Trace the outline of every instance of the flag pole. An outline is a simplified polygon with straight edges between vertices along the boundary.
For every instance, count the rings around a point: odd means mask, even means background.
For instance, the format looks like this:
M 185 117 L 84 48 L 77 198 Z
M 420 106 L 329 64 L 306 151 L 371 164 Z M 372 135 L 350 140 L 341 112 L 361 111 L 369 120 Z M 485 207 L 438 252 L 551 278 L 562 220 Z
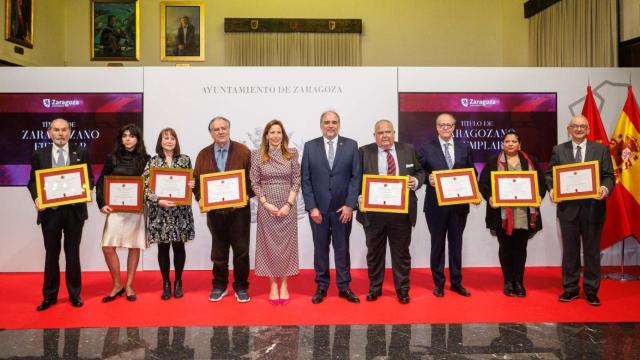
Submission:
M 635 275 L 625 273 L 625 260 L 624 262 L 625 254 L 625 246 L 626 238 L 622 240 L 621 249 L 621 272 L 619 273 L 607 274 L 603 276 L 603 278 L 624 281 L 635 281 L 640 280 L 640 277 Z

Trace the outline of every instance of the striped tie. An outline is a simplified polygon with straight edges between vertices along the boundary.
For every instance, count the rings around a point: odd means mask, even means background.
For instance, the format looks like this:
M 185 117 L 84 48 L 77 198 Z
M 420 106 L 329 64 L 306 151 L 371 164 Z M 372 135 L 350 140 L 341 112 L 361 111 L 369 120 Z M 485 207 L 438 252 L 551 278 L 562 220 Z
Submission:
M 391 153 L 391 149 L 384 150 L 387 154 L 387 175 L 396 175 L 396 164 L 394 159 Z

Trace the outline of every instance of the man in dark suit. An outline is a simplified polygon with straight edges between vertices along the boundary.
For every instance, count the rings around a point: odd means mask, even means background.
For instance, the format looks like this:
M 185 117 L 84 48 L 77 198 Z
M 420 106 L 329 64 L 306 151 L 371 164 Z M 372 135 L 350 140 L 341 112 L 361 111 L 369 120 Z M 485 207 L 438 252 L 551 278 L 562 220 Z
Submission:
M 562 302 L 569 302 L 579 297 L 580 259 L 581 241 L 584 255 L 584 271 L 583 288 L 588 303 L 594 306 L 601 305 L 597 295 L 600 283 L 600 243 L 603 224 L 605 220 L 606 204 L 604 200 L 612 191 L 615 183 L 613 168 L 609 149 L 604 145 L 586 140 L 589 133 L 589 122 L 584 116 L 579 115 L 572 118 L 567 129 L 572 140 L 554 146 L 546 175 L 546 180 L 553 202 L 553 166 L 597 160 L 599 164 L 600 186 L 598 199 L 571 200 L 562 202 L 557 205 L 557 216 L 559 220 L 562 240 L 563 253 L 562 258 L 562 271 L 563 291 L 558 300 Z
M 61 117 L 51 121 L 47 132 L 54 143 L 35 151 L 32 156 L 30 177 L 28 187 L 38 213 L 37 222 L 41 226 L 46 254 L 45 259 L 43 294 L 43 300 L 36 310 L 42 311 L 57 303 L 57 299 L 60 285 L 59 255 L 62 247 L 62 236 L 64 232 L 64 248 L 66 264 L 65 279 L 71 305 L 75 307 L 81 307 L 83 303 L 80 297 L 81 287 L 81 269 L 79 249 L 82 235 L 83 225 L 88 216 L 86 203 L 71 204 L 45 209 L 40 209 L 35 174 L 36 170 L 81 164 L 87 164 L 90 188 L 93 189 L 93 175 L 90 164 L 88 153 L 85 148 L 68 143 L 71 131 L 69 122 Z
M 251 301 L 248 292 L 250 229 L 250 203 L 242 207 L 219 209 L 207 212 L 207 224 L 212 236 L 212 243 L 211 258 L 213 262 L 213 278 L 209 301 L 217 302 L 227 295 L 229 256 L 230 248 L 233 252 L 234 281 L 232 286 L 234 290 L 237 301 L 243 303 Z M 233 170 L 245 170 L 247 197 L 252 197 L 254 193 L 251 189 L 249 176 L 250 166 L 250 150 L 244 145 L 230 139 L 230 121 L 224 117 L 218 116 L 209 121 L 208 128 L 214 143 L 201 150 L 197 156 L 194 168 L 194 176 L 196 183 L 193 192 L 197 200 L 200 200 L 201 192 L 199 180 L 200 175 Z
M 424 210 L 431 239 L 431 246 L 430 265 L 435 287 L 433 292 L 436 297 L 444 296 L 445 278 L 444 274 L 445 260 L 445 243 L 448 237 L 449 262 L 451 290 L 465 297 L 472 295 L 462 285 L 461 263 L 463 235 L 469 210 L 469 204 L 442 206 L 438 204 L 434 184 L 433 171 L 474 167 L 470 145 L 459 140 L 453 138 L 456 120 L 451 114 L 443 113 L 436 118 L 436 127 L 438 138 L 423 145 L 420 150 L 420 162 L 429 178 L 429 184 L 426 189 L 424 205 Z
M 314 267 L 316 274 L 315 280 L 317 288 L 311 302 L 315 304 L 322 302 L 326 296 L 329 283 L 329 245 L 333 244 L 336 272 L 336 281 L 339 291 L 339 296 L 353 303 L 360 303 L 359 299 L 351 290 L 349 286 L 351 281 L 350 266 L 349 240 L 352 224 L 352 214 L 357 205 L 362 171 L 357 142 L 346 137 L 338 136 L 340 125 L 340 116 L 334 111 L 325 111 L 320 118 L 320 126 L 323 136 L 305 143 L 302 160 L 302 193 L 309 216 L 314 242 Z
M 415 192 L 423 184 L 425 175 L 423 170 L 417 159 L 414 147 L 409 144 L 395 142 L 395 133 L 393 125 L 389 120 L 379 120 L 375 125 L 374 135 L 376 142 L 359 148 L 362 165 L 363 174 L 388 175 L 409 176 L 409 185 L 410 189 L 408 214 L 371 212 L 358 211 L 357 219 L 364 227 L 367 249 L 367 259 L 369 282 L 369 291 L 366 297 L 367 301 L 375 301 L 382 293 L 382 286 L 385 268 L 386 245 L 388 240 L 392 261 L 392 266 L 395 289 L 398 301 L 403 304 L 409 303 L 409 279 L 411 264 L 410 247 L 412 226 L 415 226 L 417 214 L 417 199 Z
M 189 16 L 184 16 L 180 18 L 180 26 L 176 35 L 177 53 L 176 55 L 180 56 L 199 55 L 199 50 L 196 45 L 195 28 L 190 22 Z

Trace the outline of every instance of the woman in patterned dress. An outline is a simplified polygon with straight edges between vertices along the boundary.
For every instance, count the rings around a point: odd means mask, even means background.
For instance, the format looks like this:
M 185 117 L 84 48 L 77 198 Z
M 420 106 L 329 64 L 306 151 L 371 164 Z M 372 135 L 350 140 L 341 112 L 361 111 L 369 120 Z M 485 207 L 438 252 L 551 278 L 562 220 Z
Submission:
M 149 157 L 146 151 L 141 130 L 134 124 L 129 124 L 122 127 L 118 133 L 114 150 L 108 155 L 100 177 L 96 186 L 96 199 L 101 212 L 107 214 L 101 243 L 104 256 L 111 275 L 113 286 L 111 292 L 101 300 L 105 302 L 109 302 L 126 293 L 127 300 L 134 302 L 137 298 L 133 288 L 133 283 L 140 256 L 140 249 L 146 248 L 147 244 L 145 232 L 144 215 L 136 213 L 114 212 L 111 207 L 107 205 L 104 196 L 104 177 L 109 175 L 126 176 L 141 176 Z M 122 285 L 120 274 L 120 262 L 116 251 L 118 247 L 128 248 L 127 267 L 127 277 L 126 286 Z
M 296 200 L 300 185 L 300 168 L 298 160 L 298 152 L 292 148 L 288 148 L 288 138 L 282 123 L 278 120 L 272 120 L 265 126 L 259 150 L 253 151 L 251 155 L 250 178 L 253 190 L 258 198 L 259 204 L 257 212 L 257 224 L 255 272 L 256 276 L 267 276 L 270 280 L 270 290 L 269 301 L 273 304 L 288 304 L 290 297 L 287 285 L 287 278 L 299 273 L 298 250 Z
M 168 300 L 171 296 L 170 267 L 170 248 L 173 248 L 175 276 L 173 294 L 175 298 L 181 298 L 183 294 L 181 275 L 183 271 L 186 258 L 185 243 L 194 239 L 195 235 L 192 209 L 190 205 L 176 205 L 174 201 L 159 200 L 157 195 L 152 192 L 149 186 L 149 177 L 151 168 L 175 168 L 192 169 L 191 162 L 188 156 L 180 153 L 180 147 L 177 135 L 173 128 L 164 128 L 159 134 L 156 146 L 156 154 L 148 162 L 143 175 L 145 179 L 145 196 L 147 204 L 147 227 L 149 243 L 158 243 L 158 261 L 163 281 L 163 287 L 161 299 Z M 188 184 L 192 189 L 196 183 L 193 178 Z

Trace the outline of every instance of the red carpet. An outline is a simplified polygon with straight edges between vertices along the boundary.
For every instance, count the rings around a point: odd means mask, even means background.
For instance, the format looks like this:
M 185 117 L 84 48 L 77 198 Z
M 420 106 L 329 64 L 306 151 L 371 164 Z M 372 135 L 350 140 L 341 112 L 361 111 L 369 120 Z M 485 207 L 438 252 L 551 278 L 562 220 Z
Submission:
M 136 279 L 137 302 L 129 302 L 122 298 L 107 304 L 101 303 L 101 297 L 111 289 L 108 273 L 96 272 L 83 274 L 83 290 L 84 308 L 73 308 L 69 303 L 65 288 L 61 289 L 58 304 L 43 313 L 34 309 L 41 300 L 42 273 L 0 273 L 0 288 L 4 289 L 0 302 L 1 309 L 0 328 L 9 329 L 89 327 L 271 325 L 456 323 L 537 322 L 623 322 L 640 321 L 640 282 L 623 282 L 603 279 L 599 295 L 603 306 L 592 307 L 582 298 L 571 303 L 561 303 L 556 300 L 561 291 L 560 268 L 527 268 L 525 279 L 528 294 L 527 298 L 508 298 L 502 295 L 502 280 L 499 268 L 464 268 L 464 286 L 473 293 L 471 298 L 465 298 L 446 290 L 444 299 L 432 296 L 432 283 L 429 269 L 413 269 L 412 274 L 411 304 L 401 305 L 396 300 L 392 285 L 391 273 L 387 271 L 383 296 L 373 303 L 366 302 L 364 298 L 368 287 L 366 270 L 354 270 L 352 288 L 361 298 L 362 304 L 351 304 L 337 297 L 337 290 L 333 286 L 326 301 L 318 305 L 311 304 L 310 298 L 315 289 L 312 270 L 305 270 L 290 281 L 292 299 L 290 305 L 274 307 L 268 303 L 268 279 L 252 277 L 250 292 L 252 302 L 244 304 L 237 303 L 232 292 L 219 303 L 208 302 L 210 286 L 210 271 L 189 271 L 184 274 L 185 297 L 181 299 L 160 300 L 161 280 L 159 272 L 139 272 Z

